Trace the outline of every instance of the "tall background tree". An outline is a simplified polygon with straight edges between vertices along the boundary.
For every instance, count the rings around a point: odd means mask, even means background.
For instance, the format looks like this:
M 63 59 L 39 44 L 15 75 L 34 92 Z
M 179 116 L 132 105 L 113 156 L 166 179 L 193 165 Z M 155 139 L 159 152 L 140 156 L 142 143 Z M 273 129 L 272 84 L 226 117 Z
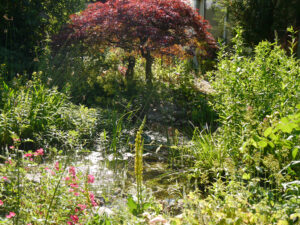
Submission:
M 227 0 L 222 0 L 218 2 L 223 6 L 228 9 L 229 14 L 230 26 L 234 27 L 237 25 L 241 26 L 244 30 L 244 37 L 247 42 L 252 45 L 256 44 L 262 40 L 268 40 L 273 41 L 276 35 L 280 38 L 283 43 L 286 42 L 287 34 L 286 30 L 288 26 L 292 26 L 299 31 L 300 27 L 300 1 L 298 0 Z
M 25 71 L 31 72 L 32 71 L 45 44 L 43 42 L 47 37 L 47 35 L 51 35 L 58 31 L 64 23 L 68 22 L 69 15 L 81 9 L 85 6 L 85 0 L 14 0 L 2 0 L 0 4 L 0 64 L 6 64 L 7 73 L 5 79 L 10 79 L 17 73 L 22 73 Z
M 112 0 L 105 3 L 97 2 L 89 5 L 87 9 L 78 14 L 72 15 L 69 30 L 69 34 L 64 30 L 60 37 L 56 38 L 56 43 L 66 40 L 68 35 L 72 41 L 83 40 L 87 43 L 104 48 L 111 47 L 119 47 L 132 54 L 128 65 L 128 69 L 133 70 L 134 64 L 134 55 L 139 53 L 146 61 L 145 70 L 147 83 L 152 84 L 152 72 L 151 68 L 154 55 L 177 55 L 187 53 L 193 54 L 193 50 L 200 46 L 206 54 L 211 49 L 215 47 L 215 42 L 213 37 L 208 31 L 209 26 L 208 21 L 204 20 L 195 10 L 183 1 L 179 0 L 145 0 L 141 1 L 137 0 Z

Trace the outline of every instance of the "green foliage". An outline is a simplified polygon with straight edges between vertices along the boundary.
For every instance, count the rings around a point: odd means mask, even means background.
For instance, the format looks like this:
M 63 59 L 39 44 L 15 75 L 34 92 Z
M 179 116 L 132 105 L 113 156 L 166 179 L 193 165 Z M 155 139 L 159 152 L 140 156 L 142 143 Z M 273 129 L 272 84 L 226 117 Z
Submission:
M 19 84 L 17 78 L 15 81 L 15 86 L 9 86 L 4 83 L 3 88 L 1 107 L 0 111 L 1 115 L 0 120 L 0 145 L 3 150 L 6 145 L 12 145 L 12 140 L 11 135 L 15 134 L 23 140 L 31 139 L 36 147 L 41 146 L 50 146 L 54 147 L 58 145 L 64 149 L 78 147 L 88 143 L 94 135 L 96 126 L 97 114 L 95 110 L 81 106 L 77 106 L 69 102 L 68 98 L 65 94 L 58 92 L 55 88 L 49 89 L 40 83 L 39 74 L 33 73 L 34 79 L 27 82 L 24 86 Z
M 136 213 L 139 214 L 143 212 L 143 200 L 141 195 L 142 195 L 143 175 L 143 152 L 144 140 L 142 140 L 142 131 L 144 127 L 146 120 L 146 118 L 145 117 L 137 133 L 135 141 L 135 173 L 137 189 L 137 197 L 138 201 L 137 202 L 137 206 Z M 128 201 L 128 205 L 131 201 L 131 205 L 133 205 L 133 201 L 129 199 Z
M 1 17 L 0 24 L 0 33 L 4 35 L 0 35 L 0 64 L 4 63 L 7 64 L 9 77 L 5 77 L 5 79 L 9 79 L 15 76 L 16 73 L 22 73 L 25 71 L 30 71 L 32 72 L 45 45 L 44 40 L 46 39 L 46 35 L 51 35 L 59 31 L 62 26 L 68 21 L 69 15 L 82 9 L 86 1 L 84 0 L 60 0 L 56 1 L 42 0 L 21 0 L 19 1 L 5 1 L 0 4 L 0 13 Z
M 232 133 L 224 141 L 225 146 L 232 151 L 237 152 L 239 144 L 252 135 L 259 124 L 263 122 L 264 118 L 276 112 L 279 117 L 283 117 L 294 112 L 299 96 L 299 79 L 300 70 L 299 61 L 293 56 L 288 56 L 282 48 L 276 43 L 272 43 L 264 41 L 255 47 L 253 56 L 246 56 L 246 51 L 243 47 L 243 43 L 241 40 L 241 32 L 237 30 L 237 35 L 233 40 L 235 44 L 234 47 L 235 53 L 228 55 L 222 50 L 219 54 L 218 70 L 210 74 L 210 80 L 215 91 L 213 94 L 214 98 L 212 105 L 219 114 L 222 125 L 222 132 Z
M 189 164 L 190 170 L 186 169 L 187 173 L 200 189 L 202 196 L 198 194 L 190 194 L 186 200 L 182 219 L 172 218 L 174 224 L 292 224 L 299 220 L 299 180 L 300 176 L 299 133 L 300 128 L 299 99 L 299 78 L 300 70 L 299 61 L 294 56 L 291 48 L 290 56 L 276 43 L 264 41 L 258 44 L 252 52 L 245 48 L 241 31 L 237 30 L 232 51 L 225 51 L 224 47 L 219 53 L 217 70 L 208 74 L 209 78 L 214 89 L 211 93 L 211 105 L 217 112 L 219 116 L 220 127 L 213 133 L 195 130 L 192 146 L 186 146 L 190 158 L 196 162 Z M 296 42 L 291 42 L 292 47 Z
M 40 149 L 33 153 L 23 154 L 23 151 L 18 148 L 18 144 L 14 142 L 14 149 L 10 149 L 10 153 L 7 155 L 8 159 L 5 163 L 0 165 L 0 197 L 3 204 L 0 208 L 0 223 L 5 224 L 54 224 L 71 224 L 76 222 L 80 222 L 85 225 L 94 214 L 94 209 L 97 205 L 94 199 L 94 195 L 91 191 L 91 186 L 86 174 L 76 171 L 75 167 L 67 167 L 68 160 L 54 163 L 50 165 L 42 165 L 38 163 L 43 155 Z M 11 212 L 15 214 L 11 218 L 7 217 Z
M 69 48 L 66 48 L 54 54 L 50 54 L 43 59 L 39 66 L 40 70 L 44 71 L 43 76 L 43 81 L 51 86 L 57 86 L 61 90 L 67 89 L 71 96 L 73 102 L 85 104 L 89 105 L 101 103 L 105 105 L 106 101 L 109 97 L 114 96 L 125 89 L 124 82 L 124 76 L 118 68 L 123 68 L 123 63 L 122 61 L 125 57 L 124 52 L 119 49 L 107 49 L 103 53 L 90 48 L 84 55 L 81 50 L 87 48 L 85 45 L 77 45 Z
M 235 224 L 233 225 L 244 224 L 294 224 L 299 218 L 299 201 L 295 195 L 289 199 L 276 200 L 270 196 L 268 192 L 263 189 L 258 190 L 257 188 L 252 189 L 246 188 L 238 182 L 234 181 L 227 183 L 218 181 L 210 188 L 208 197 L 202 198 L 198 193 L 190 193 L 185 200 L 184 210 L 181 219 L 172 218 L 173 224 L 223 224 Z M 253 201 L 253 199 L 257 198 L 258 194 L 262 197 L 259 201 Z
M 261 40 L 266 40 L 273 41 L 277 34 L 282 42 L 286 42 L 287 37 L 286 28 L 290 26 L 299 27 L 300 20 L 299 19 L 299 14 L 300 6 L 299 1 L 295 0 L 286 1 L 282 0 L 275 0 L 271 1 L 267 0 L 222 0 L 217 2 L 223 7 L 227 8 L 229 15 L 229 28 L 234 27 L 241 26 L 245 31 L 243 35 L 247 43 L 254 45 L 258 44 Z
M 248 181 L 251 176 L 262 176 L 263 173 L 265 178 L 260 178 L 261 180 L 266 182 L 270 185 L 277 185 L 278 187 L 285 182 L 289 182 L 300 178 L 300 170 L 299 163 L 300 155 L 298 154 L 300 141 L 299 143 L 300 120 L 299 105 L 296 113 L 280 119 L 279 121 L 271 116 L 265 122 L 261 124 L 262 128 L 260 134 L 254 136 L 244 143 L 240 149 L 243 154 L 243 161 L 249 174 Z

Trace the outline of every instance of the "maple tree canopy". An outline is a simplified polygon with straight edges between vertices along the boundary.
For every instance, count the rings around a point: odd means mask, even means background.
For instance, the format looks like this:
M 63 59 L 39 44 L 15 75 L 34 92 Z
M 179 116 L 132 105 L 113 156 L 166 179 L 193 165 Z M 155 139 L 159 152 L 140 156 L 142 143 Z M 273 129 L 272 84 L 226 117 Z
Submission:
M 214 38 L 208 31 L 209 25 L 208 21 L 204 20 L 201 15 L 187 3 L 181 0 L 110 0 L 104 3 L 98 2 L 88 5 L 87 9 L 77 14 L 71 15 L 71 22 L 69 25 L 72 31 L 71 40 L 84 40 L 90 43 L 99 44 L 104 46 L 119 47 L 129 52 L 135 51 L 141 53 L 148 63 L 148 72 L 146 64 L 146 76 L 151 70 L 151 60 L 152 54 L 170 54 L 173 48 L 173 55 L 179 53 L 182 46 L 188 46 L 194 48 L 201 46 L 205 49 L 213 48 L 216 46 Z
M 196 10 L 195 10 L 185 2 L 181 0 L 111 0 L 104 3 L 98 2 L 88 5 L 87 9 L 78 14 L 71 15 L 71 26 L 75 32 L 74 37 L 91 41 L 104 43 L 129 50 L 134 50 L 141 47 L 156 51 L 166 47 L 170 47 L 177 44 L 182 45 L 186 44 L 195 38 L 199 41 L 207 43 L 212 46 L 216 45 L 214 39 L 208 31 L 209 26 L 208 22 L 201 17 Z

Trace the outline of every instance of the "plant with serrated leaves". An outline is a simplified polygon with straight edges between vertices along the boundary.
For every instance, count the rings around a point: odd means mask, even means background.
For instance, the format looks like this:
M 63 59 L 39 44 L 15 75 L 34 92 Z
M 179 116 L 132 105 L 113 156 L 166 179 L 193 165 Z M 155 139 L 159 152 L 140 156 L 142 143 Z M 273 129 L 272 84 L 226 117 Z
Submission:
M 152 65 L 154 61 L 153 55 L 157 54 L 172 55 L 193 55 L 193 51 L 197 47 L 201 47 L 205 55 L 211 49 L 216 47 L 215 42 L 211 34 L 208 32 L 209 26 L 208 22 L 201 17 L 198 12 L 185 2 L 180 0 L 167 0 L 163 1 L 153 0 L 146 0 L 142 1 L 134 0 L 114 0 L 103 3 L 99 2 L 89 5 L 87 9 L 78 14 L 71 16 L 71 22 L 68 28 L 55 38 L 55 42 L 60 44 L 66 40 L 74 41 L 83 40 L 91 45 L 105 47 L 120 47 L 130 54 L 128 61 L 128 67 L 125 75 L 128 79 L 132 79 L 135 62 L 135 55 L 139 54 L 146 60 L 145 71 L 148 84 L 152 83 Z M 185 51 L 182 47 L 189 47 L 189 51 Z M 68 35 L 71 38 L 67 39 Z

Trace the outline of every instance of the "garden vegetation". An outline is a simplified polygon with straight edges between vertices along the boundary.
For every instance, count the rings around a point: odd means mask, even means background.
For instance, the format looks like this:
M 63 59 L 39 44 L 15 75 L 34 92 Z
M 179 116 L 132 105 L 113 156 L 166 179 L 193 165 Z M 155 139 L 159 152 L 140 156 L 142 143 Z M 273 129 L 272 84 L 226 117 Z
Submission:
M 34 60 L 33 49 L 37 46 L 38 60 L 33 62 L 40 72 L 33 72 L 32 64 L 25 65 L 27 73 L 18 64 L 17 55 L 8 53 L 0 61 L 0 224 L 88 224 L 92 225 L 143 224 L 206 224 L 276 224 L 287 225 L 300 223 L 300 138 L 300 103 L 299 88 L 300 62 L 295 53 L 298 33 L 291 27 L 287 29 L 289 44 L 283 47 L 280 40 L 269 41 L 261 40 L 254 29 L 250 38 L 256 38 L 249 48 L 249 40 L 243 41 L 244 31 L 238 26 L 229 45 L 217 44 L 208 32 L 208 24 L 196 11 L 180 0 L 162 1 L 111 0 L 106 2 L 89 3 L 86 10 L 73 15 L 67 22 L 68 15 L 83 7 L 82 1 L 62 1 L 58 4 L 65 11 L 61 16 L 48 1 L 34 2 L 21 1 L 25 4 L 24 12 L 36 14 L 36 7 L 44 7 L 45 16 L 39 17 L 35 30 L 27 37 L 33 40 L 17 54 L 29 54 L 26 60 Z M 0 23 L 0 29 L 4 30 L 7 23 L 22 23 L 12 13 L 12 3 L 0 4 L 0 10 L 5 11 L 5 21 Z M 9 30 L 5 40 L 15 44 L 5 45 L 6 51 L 16 51 L 23 41 L 12 36 L 13 31 Z M 90 165 L 84 158 L 89 156 L 98 162 Z M 42 46 L 37 45 L 42 39 L 46 40 Z M 107 176 L 98 175 L 106 171 Z M 195 64 L 196 57 L 200 63 Z

